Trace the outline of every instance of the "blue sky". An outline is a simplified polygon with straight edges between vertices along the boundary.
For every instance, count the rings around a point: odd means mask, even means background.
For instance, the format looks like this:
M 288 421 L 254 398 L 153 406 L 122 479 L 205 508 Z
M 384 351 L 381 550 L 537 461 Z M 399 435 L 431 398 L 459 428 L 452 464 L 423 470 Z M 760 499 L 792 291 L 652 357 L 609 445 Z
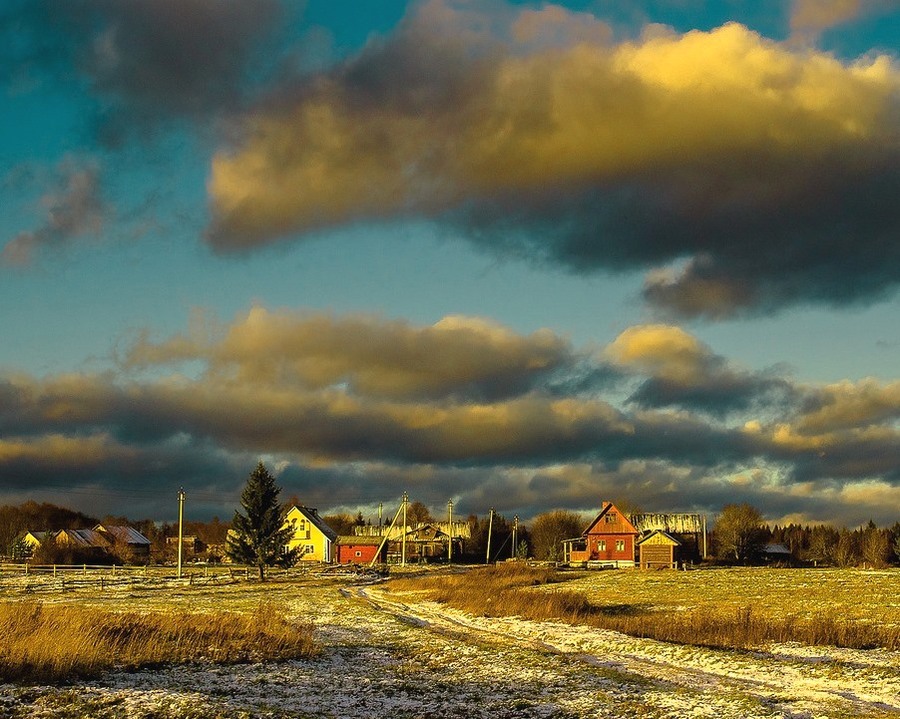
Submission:
M 285 492 L 323 510 L 371 511 L 406 492 L 438 510 L 452 497 L 459 512 L 531 515 L 559 507 L 591 513 L 603 499 L 626 500 L 649 511 L 718 511 L 727 501 L 752 501 L 772 521 L 896 522 L 900 517 L 898 188 L 900 184 L 900 16 L 888 2 L 658 0 L 553 4 L 486 2 L 278 2 L 47 0 L 5 4 L 0 65 L 0 203 L 0 502 L 42 499 L 93 511 L 171 519 L 177 487 L 184 486 L 196 517 L 230 516 L 246 476 L 261 457 L 275 470 Z

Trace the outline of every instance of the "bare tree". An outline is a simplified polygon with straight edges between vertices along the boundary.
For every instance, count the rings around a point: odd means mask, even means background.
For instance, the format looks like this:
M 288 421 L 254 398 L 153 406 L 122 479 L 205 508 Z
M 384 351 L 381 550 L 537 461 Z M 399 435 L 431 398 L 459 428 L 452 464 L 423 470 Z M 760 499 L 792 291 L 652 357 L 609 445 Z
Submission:
M 407 507 L 407 520 L 409 524 L 413 526 L 426 523 L 433 522 L 434 520 L 428 507 L 419 501 L 414 501 Z
M 863 530 L 860 542 L 860 554 L 863 561 L 870 566 L 874 568 L 881 568 L 887 565 L 890 554 L 890 542 L 887 530 L 880 530 L 872 522 Z
M 557 561 L 562 558 L 562 541 L 580 536 L 584 528 L 585 522 L 577 513 L 565 510 L 557 509 L 537 516 L 532 523 L 530 531 L 535 558 L 542 560 Z
M 760 554 L 765 535 L 762 516 L 758 509 L 747 503 L 726 505 L 717 519 L 714 530 L 719 556 L 724 559 L 732 559 L 738 562 L 747 562 Z

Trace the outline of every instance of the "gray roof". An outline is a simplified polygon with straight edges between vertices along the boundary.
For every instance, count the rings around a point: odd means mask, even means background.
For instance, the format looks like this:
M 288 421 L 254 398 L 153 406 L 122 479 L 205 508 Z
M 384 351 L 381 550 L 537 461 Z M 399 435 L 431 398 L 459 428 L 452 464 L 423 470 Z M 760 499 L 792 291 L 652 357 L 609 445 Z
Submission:
M 94 529 L 99 532 L 107 532 L 113 536 L 117 541 L 132 545 L 144 545 L 148 546 L 151 544 L 150 540 L 137 530 L 128 526 L 111 526 L 97 525 Z
M 319 515 L 316 509 L 307 507 L 302 505 L 294 505 L 303 515 L 306 519 L 318 529 L 332 542 L 337 541 L 337 535 L 331 527 L 325 523 Z

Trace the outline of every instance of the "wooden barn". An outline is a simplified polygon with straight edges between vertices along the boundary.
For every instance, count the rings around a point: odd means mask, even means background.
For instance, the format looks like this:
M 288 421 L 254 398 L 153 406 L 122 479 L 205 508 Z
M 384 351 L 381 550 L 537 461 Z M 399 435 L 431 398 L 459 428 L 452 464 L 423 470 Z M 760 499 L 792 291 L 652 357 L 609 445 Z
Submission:
M 387 544 L 381 536 L 352 536 L 342 535 L 337 538 L 335 545 L 335 561 L 339 564 L 368 564 L 374 560 L 381 563 L 386 562 L 387 550 Z
M 662 530 L 655 530 L 640 539 L 637 544 L 639 555 L 639 565 L 641 569 L 677 568 L 680 557 L 681 542 L 673 536 Z
M 618 510 L 612 502 L 603 502 L 601 510 L 579 538 L 570 539 L 563 542 L 563 553 L 564 561 L 570 563 L 598 563 L 602 566 L 635 567 L 635 541 L 639 533 L 624 514 Z

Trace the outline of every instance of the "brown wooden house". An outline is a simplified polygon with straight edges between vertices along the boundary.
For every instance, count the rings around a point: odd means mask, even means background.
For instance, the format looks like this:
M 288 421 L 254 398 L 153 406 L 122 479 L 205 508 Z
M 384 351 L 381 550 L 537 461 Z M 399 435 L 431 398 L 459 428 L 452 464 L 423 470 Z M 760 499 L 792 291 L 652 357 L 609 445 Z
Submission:
M 624 514 L 617 509 L 611 502 L 603 502 L 601 511 L 585 530 L 581 537 L 563 541 L 563 554 L 565 563 L 596 563 L 601 566 L 624 567 L 635 567 L 635 541 L 639 533 Z
M 678 568 L 679 554 L 682 543 L 677 539 L 663 530 L 655 530 L 638 540 L 639 563 L 640 569 Z

